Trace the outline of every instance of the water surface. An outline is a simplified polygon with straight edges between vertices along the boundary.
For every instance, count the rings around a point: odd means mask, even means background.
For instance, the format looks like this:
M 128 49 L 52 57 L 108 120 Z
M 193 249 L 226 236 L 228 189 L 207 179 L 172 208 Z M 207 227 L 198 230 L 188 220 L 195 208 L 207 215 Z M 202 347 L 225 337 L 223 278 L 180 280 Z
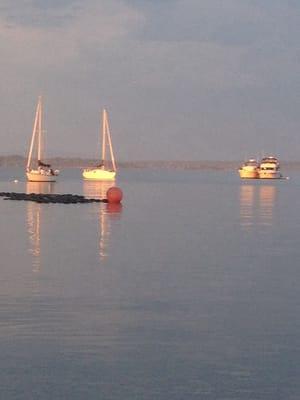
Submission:
M 1 398 L 6 399 L 117 399 L 174 400 L 193 399 L 268 400 L 300 398 L 298 366 L 300 362 L 300 245 L 300 216 L 296 205 L 300 194 L 300 175 L 293 173 L 289 181 L 240 181 L 234 172 L 139 170 L 120 170 L 118 182 L 124 193 L 123 207 L 112 207 L 105 204 L 45 204 L 0 200 L 1 223 L 0 228 L 0 364 Z M 47 185 L 26 184 L 19 169 L 1 169 L 0 174 L 0 191 L 72 193 L 103 197 L 107 186 L 81 181 L 79 170 L 63 171 L 59 183 Z

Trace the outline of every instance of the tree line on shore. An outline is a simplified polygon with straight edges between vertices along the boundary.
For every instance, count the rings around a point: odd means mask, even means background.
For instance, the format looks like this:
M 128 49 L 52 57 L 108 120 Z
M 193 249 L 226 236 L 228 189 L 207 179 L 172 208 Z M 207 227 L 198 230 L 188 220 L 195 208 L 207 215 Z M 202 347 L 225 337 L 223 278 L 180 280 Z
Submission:
M 162 160 L 152 160 L 136 161 L 128 161 L 118 162 L 119 168 L 153 168 L 171 169 L 194 170 L 234 170 L 238 168 L 242 161 L 206 161 Z M 48 159 L 49 162 L 59 168 L 84 168 L 93 165 L 95 165 L 100 161 L 95 159 L 88 159 L 77 157 L 53 157 Z M 5 155 L 0 157 L 0 167 L 24 167 L 27 161 L 25 157 L 20 155 Z M 290 162 L 281 162 L 282 166 L 291 169 L 300 169 L 300 161 L 294 161 Z

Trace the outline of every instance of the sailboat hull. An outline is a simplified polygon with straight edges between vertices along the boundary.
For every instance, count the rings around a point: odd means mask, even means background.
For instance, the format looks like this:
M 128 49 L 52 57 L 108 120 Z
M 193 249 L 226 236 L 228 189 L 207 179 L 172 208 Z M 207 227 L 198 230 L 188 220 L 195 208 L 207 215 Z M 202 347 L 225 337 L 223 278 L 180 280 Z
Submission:
M 116 172 L 114 171 L 107 170 L 100 168 L 90 168 L 92 169 L 87 169 L 83 170 L 82 175 L 85 180 L 89 180 L 106 181 L 114 181 L 116 176 Z
M 31 171 L 26 173 L 27 179 L 30 182 L 55 182 L 58 174 L 50 175 L 45 174 L 41 174 L 40 171 L 36 170 L 31 170 Z

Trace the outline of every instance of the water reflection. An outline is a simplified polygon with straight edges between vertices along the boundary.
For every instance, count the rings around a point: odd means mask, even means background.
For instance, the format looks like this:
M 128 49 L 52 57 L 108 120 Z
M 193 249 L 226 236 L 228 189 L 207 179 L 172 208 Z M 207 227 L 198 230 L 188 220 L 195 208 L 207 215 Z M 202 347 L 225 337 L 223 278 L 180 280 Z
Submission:
M 276 197 L 277 187 L 272 185 L 262 185 L 264 186 L 260 186 L 259 197 L 260 211 L 259 215 L 260 219 L 260 223 L 264 225 L 272 225 L 273 218 L 274 214 L 274 209 L 275 201 Z
M 247 230 L 251 228 L 254 222 L 254 214 L 255 200 L 255 191 L 257 187 L 253 185 L 241 185 L 240 188 L 240 194 L 239 192 L 240 200 L 240 223 L 241 227 Z
M 26 185 L 26 192 L 27 194 L 34 193 L 40 194 L 38 193 L 49 194 L 54 193 L 55 182 L 27 182 Z
M 106 198 L 106 193 L 109 188 L 114 186 L 114 182 L 104 181 L 83 181 L 83 192 L 86 197 L 93 198 L 102 198 L 100 199 Z
M 109 244 L 111 233 L 112 226 L 112 222 L 120 219 L 122 211 L 122 204 L 96 203 L 97 211 L 97 217 L 99 221 L 99 255 L 100 261 L 104 261 L 108 257 L 109 253 Z M 84 196 L 91 198 L 106 198 L 107 191 L 110 187 L 114 186 L 114 182 L 87 181 L 83 181 L 83 190 Z
M 27 205 L 27 230 L 29 238 L 29 253 L 33 256 L 32 265 L 32 272 L 39 272 L 41 269 L 41 238 L 40 234 L 41 218 L 41 204 L 35 203 L 29 201 Z
M 267 185 L 268 184 L 260 185 L 248 184 L 244 184 L 240 186 L 239 198 L 240 196 L 240 224 L 243 229 L 247 230 L 251 230 L 254 225 L 258 224 L 268 226 L 272 225 L 274 214 L 274 209 L 276 197 L 277 187 L 272 185 L 273 184 Z
M 41 214 L 41 206 L 43 205 L 37 203 L 28 201 L 27 204 L 27 229 L 29 240 L 29 253 L 33 256 L 32 265 L 32 272 L 39 272 L 41 269 L 41 253 L 40 236 Z
M 38 203 L 29 201 L 27 203 L 27 231 L 29 239 L 29 253 L 33 256 L 32 267 L 32 272 L 40 272 L 41 268 L 41 223 L 42 205 Z M 48 182 L 26 182 L 26 194 L 35 193 L 42 193 L 49 194 L 54 192 L 54 183 Z

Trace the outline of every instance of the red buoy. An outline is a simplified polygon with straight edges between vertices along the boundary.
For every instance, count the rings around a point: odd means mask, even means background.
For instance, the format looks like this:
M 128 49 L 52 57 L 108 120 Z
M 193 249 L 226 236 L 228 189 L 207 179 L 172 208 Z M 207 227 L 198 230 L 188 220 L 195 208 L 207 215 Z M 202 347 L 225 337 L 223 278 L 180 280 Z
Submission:
M 108 203 L 112 203 L 116 204 L 121 202 L 123 197 L 123 194 L 121 189 L 117 187 L 112 187 L 108 189 L 106 194 L 108 202 Z

